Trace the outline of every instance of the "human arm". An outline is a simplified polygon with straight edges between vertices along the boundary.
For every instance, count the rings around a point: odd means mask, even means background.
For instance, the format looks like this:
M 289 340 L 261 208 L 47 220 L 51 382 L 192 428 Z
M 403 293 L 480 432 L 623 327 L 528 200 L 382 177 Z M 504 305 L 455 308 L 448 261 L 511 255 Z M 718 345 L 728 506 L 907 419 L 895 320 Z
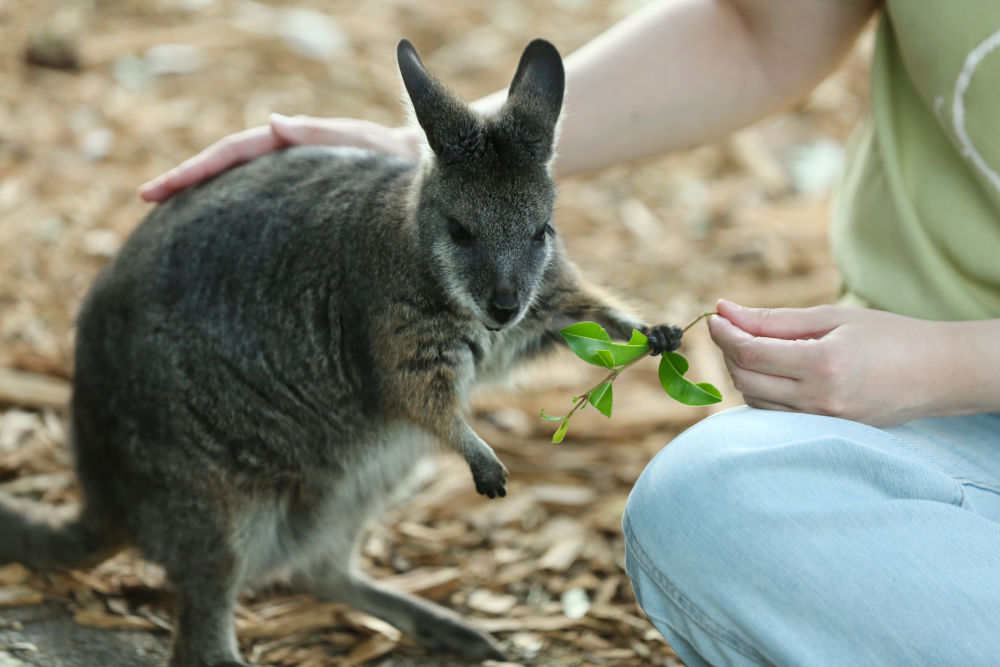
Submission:
M 923 320 L 876 310 L 828 306 L 803 309 L 772 309 L 744 308 L 723 300 L 717 304 L 718 315 L 708 320 L 712 338 L 721 349 L 736 388 L 743 393 L 746 403 L 753 407 L 830 415 L 878 426 L 889 426 L 919 418 L 1000 411 L 1000 319 L 950 322 Z
M 628 17 L 566 58 L 567 94 L 555 168 L 560 175 L 582 172 L 703 142 L 753 122 L 801 96 L 834 69 L 876 7 L 879 0 L 803 0 L 795 2 L 776 0 L 684 0 L 656 2 Z M 354 145 L 415 156 L 421 138 L 418 127 L 390 128 L 356 119 L 276 118 L 268 125 L 250 129 L 224 139 L 140 188 L 140 196 L 149 201 L 162 201 L 178 191 L 237 164 L 290 145 L 312 143 Z M 484 114 L 499 108 L 507 95 L 504 89 L 473 103 Z
M 306 116 L 290 117 L 272 113 L 267 125 L 253 127 L 223 138 L 184 162 L 139 187 L 139 195 L 149 202 L 162 202 L 181 190 L 205 180 L 232 167 L 275 151 L 295 145 L 312 144 L 345 145 L 404 155 L 416 155 L 422 135 L 418 128 L 404 127 L 390 128 L 370 121 L 348 118 L 318 118 Z
M 875 1 L 804 0 L 790 3 L 777 0 L 683 0 L 653 3 L 639 10 L 566 57 L 567 90 L 556 165 L 558 175 L 579 173 L 695 145 L 716 138 L 765 117 L 801 97 L 835 69 L 879 3 Z M 474 104 L 486 112 L 502 104 L 505 93 L 501 91 Z

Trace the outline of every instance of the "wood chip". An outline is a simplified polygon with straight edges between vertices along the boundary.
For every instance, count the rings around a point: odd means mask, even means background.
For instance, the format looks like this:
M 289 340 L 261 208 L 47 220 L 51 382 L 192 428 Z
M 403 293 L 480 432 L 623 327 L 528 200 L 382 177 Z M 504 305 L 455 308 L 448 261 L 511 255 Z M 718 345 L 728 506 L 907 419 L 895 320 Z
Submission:
M 596 493 L 592 488 L 584 486 L 556 485 L 549 484 L 545 485 L 536 485 L 531 488 L 531 494 L 539 504 L 551 509 L 561 510 L 572 509 L 590 505 L 596 500 Z
M 568 570 L 576 561 L 585 546 L 586 535 L 574 535 L 566 538 L 552 545 L 542 556 L 538 561 L 538 566 L 543 569 L 564 572 Z
M 76 612 L 73 617 L 76 623 L 83 626 L 104 629 L 144 630 L 149 631 L 158 629 L 156 625 L 147 619 L 132 615 L 126 616 L 111 614 L 98 610 L 88 608 Z
M 70 396 L 71 388 L 69 382 L 60 378 L 4 368 L 0 368 L 0 402 L 24 407 L 65 409 Z
M 40 592 L 33 589 L 16 586 L 4 586 L 0 588 L 0 607 L 4 607 L 27 606 L 41 604 L 44 600 L 44 595 Z
M 419 568 L 396 576 L 379 579 L 381 583 L 394 589 L 418 595 L 434 600 L 443 599 L 460 587 L 462 574 L 460 568 Z
M 398 642 L 402 638 L 402 633 L 395 627 L 383 620 L 360 611 L 348 611 L 343 614 L 342 620 L 348 625 L 357 629 L 381 635 L 394 642 Z
M 12 563 L 7 565 L 0 567 L 0 586 L 9 586 L 23 583 L 26 580 L 31 576 L 31 571 L 19 563 Z
M 398 642 L 382 634 L 377 634 L 358 645 L 339 663 L 339 667 L 354 667 L 361 664 L 390 652 L 396 647 Z
M 90 588 L 105 595 L 112 595 L 115 591 L 115 587 L 111 585 L 105 580 L 90 574 L 90 573 L 77 570 L 73 570 L 68 573 L 73 579 Z
M 597 621 L 588 617 L 573 619 L 561 615 L 556 616 L 533 616 L 514 618 L 479 619 L 474 622 L 476 627 L 487 632 L 529 631 L 548 632 L 579 627 L 589 627 L 595 629 L 601 629 L 602 625 Z
M 310 605 L 295 611 L 269 618 L 263 618 L 259 620 L 245 619 L 237 619 L 237 628 L 240 635 L 246 639 L 280 637 L 292 634 L 298 634 L 327 628 L 339 622 L 344 606 L 336 603 L 320 603 Z
M 467 598 L 466 603 L 470 608 L 487 614 L 500 615 L 505 614 L 513 608 L 517 603 L 517 598 L 512 595 L 494 593 L 487 590 L 481 589 L 473 592 Z

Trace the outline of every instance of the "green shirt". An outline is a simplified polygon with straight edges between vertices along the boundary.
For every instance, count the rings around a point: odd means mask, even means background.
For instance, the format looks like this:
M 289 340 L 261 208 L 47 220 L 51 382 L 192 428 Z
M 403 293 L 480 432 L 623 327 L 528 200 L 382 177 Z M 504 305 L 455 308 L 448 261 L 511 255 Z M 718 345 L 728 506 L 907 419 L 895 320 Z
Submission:
M 833 213 L 832 243 L 847 291 L 878 308 L 927 319 L 967 320 L 1000 317 L 1000 3 L 996 0 L 961 0 L 941 1 L 889 0 L 879 25 L 872 68 L 871 112 L 852 139 L 851 158 Z

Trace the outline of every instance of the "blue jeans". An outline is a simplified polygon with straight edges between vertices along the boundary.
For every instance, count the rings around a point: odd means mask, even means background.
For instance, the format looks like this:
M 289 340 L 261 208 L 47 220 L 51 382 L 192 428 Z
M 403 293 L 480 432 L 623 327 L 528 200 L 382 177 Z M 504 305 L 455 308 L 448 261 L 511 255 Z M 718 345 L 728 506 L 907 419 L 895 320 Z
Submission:
M 829 417 L 739 408 L 709 417 L 678 437 L 652 460 L 633 488 L 624 516 L 627 569 L 641 607 L 687 665 L 1000 665 L 1000 413 L 922 420 L 884 430 Z

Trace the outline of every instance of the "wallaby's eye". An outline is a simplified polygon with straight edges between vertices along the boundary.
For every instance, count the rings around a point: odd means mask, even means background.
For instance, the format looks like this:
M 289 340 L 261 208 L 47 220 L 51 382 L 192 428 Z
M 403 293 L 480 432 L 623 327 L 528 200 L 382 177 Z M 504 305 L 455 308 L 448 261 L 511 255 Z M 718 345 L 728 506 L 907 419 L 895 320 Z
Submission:
M 475 242 L 475 238 L 469 230 L 457 220 L 452 217 L 447 217 L 447 226 L 448 232 L 455 244 L 462 246 L 467 246 L 471 245 Z
M 550 234 L 554 235 L 556 230 L 548 223 L 544 223 L 536 232 L 532 239 L 532 243 L 538 247 L 544 243 L 546 235 Z

